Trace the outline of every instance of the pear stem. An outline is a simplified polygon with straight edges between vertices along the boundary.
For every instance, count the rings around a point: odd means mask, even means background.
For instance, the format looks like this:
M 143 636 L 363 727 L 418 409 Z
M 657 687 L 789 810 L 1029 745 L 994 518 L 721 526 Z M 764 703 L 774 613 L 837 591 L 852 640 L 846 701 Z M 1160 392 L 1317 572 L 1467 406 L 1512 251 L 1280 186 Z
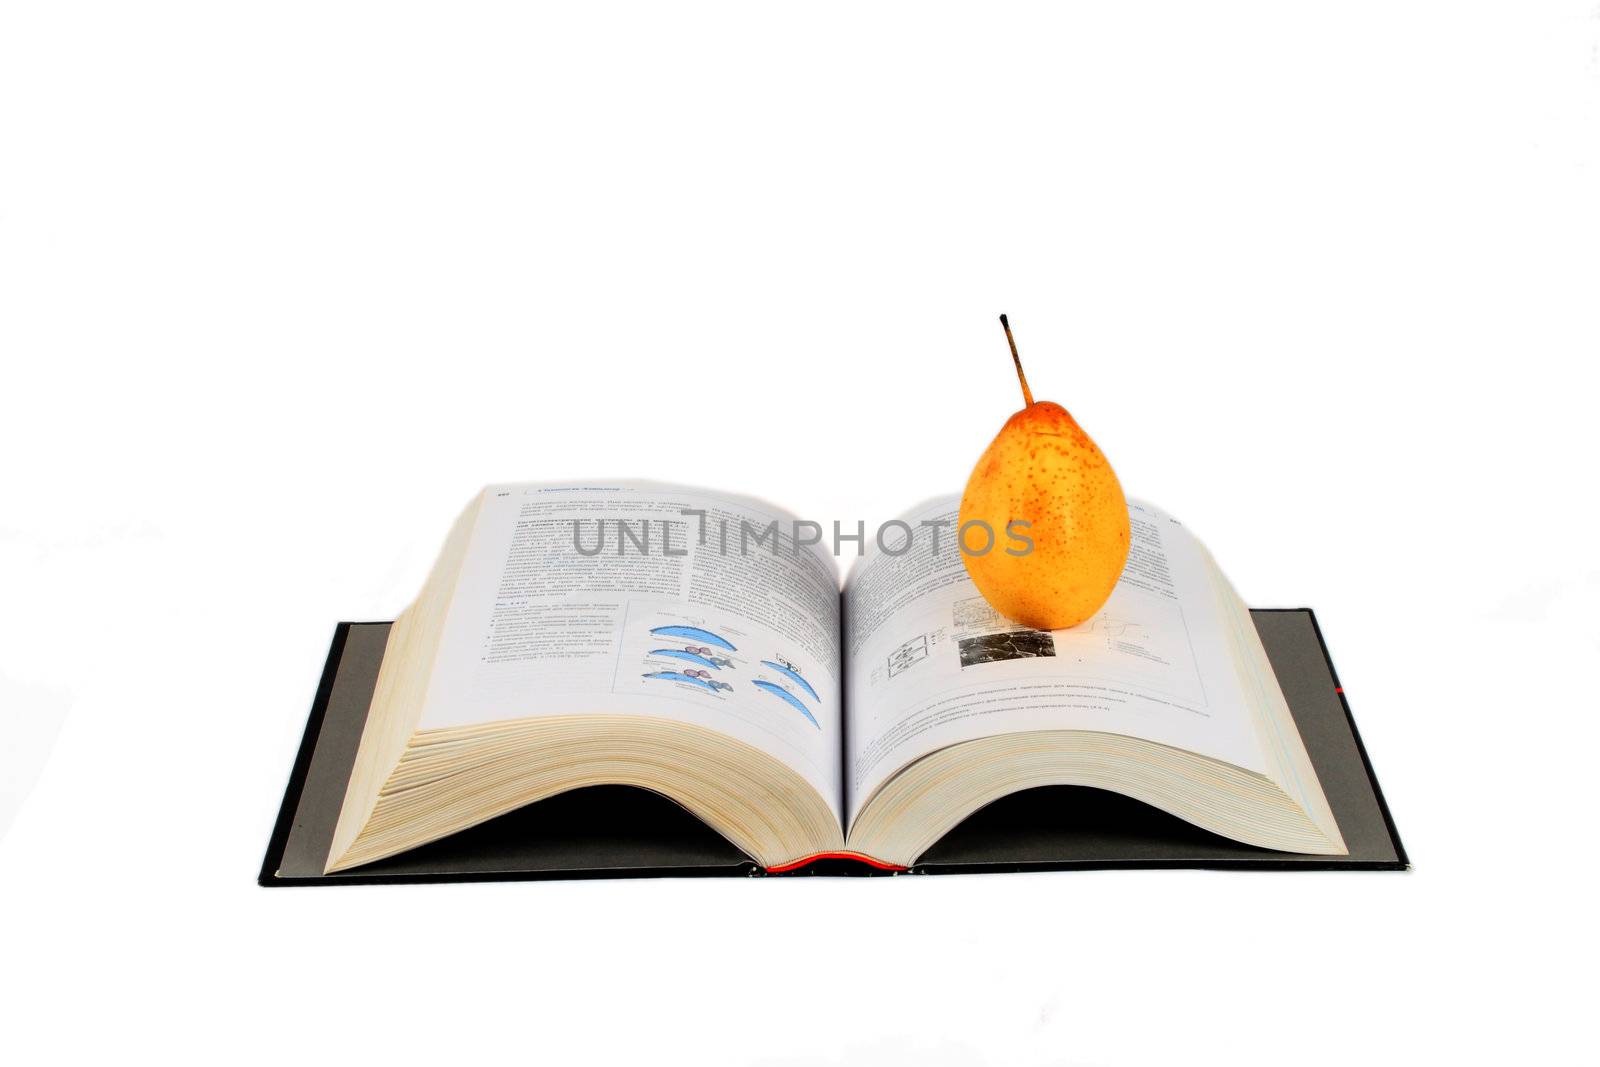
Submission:
M 1034 401 L 1023 370 L 1015 341 L 1006 315 L 1002 313 L 999 317 L 1008 342 L 1025 401 L 1025 406 L 1032 406 Z

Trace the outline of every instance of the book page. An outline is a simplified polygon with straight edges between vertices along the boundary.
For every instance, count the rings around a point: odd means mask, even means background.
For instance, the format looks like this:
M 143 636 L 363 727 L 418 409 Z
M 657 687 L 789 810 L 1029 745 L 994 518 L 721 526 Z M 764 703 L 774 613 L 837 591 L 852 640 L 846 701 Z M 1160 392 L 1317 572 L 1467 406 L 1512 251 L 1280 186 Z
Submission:
M 462 727 L 504 719 L 596 713 L 651 716 L 707 726 L 759 748 L 800 772 L 840 814 L 842 728 L 838 638 L 838 576 L 832 559 L 814 544 L 795 544 L 794 517 L 753 499 L 636 481 L 590 485 L 500 485 L 488 487 L 452 600 L 419 728 Z
M 1068 630 L 1036 631 L 1011 622 L 990 607 L 967 576 L 955 539 L 959 497 L 937 499 L 903 518 L 915 534 L 910 548 L 892 557 L 875 544 L 851 571 L 844 594 L 848 722 L 846 764 L 847 805 L 851 820 L 879 786 L 905 765 L 940 748 L 963 741 L 1010 732 L 1075 729 L 1123 734 L 1188 750 L 1259 772 L 1267 767 L 1198 543 L 1172 518 L 1146 504 L 1130 501 L 1132 536 L 1128 565 L 1107 604 L 1094 617 Z

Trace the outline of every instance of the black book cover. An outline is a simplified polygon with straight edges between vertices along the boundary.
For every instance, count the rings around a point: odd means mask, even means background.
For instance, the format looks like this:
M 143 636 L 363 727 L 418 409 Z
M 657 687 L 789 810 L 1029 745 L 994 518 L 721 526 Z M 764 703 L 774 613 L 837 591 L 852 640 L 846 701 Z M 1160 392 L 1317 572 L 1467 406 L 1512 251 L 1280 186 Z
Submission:
M 604 785 L 557 795 L 403 854 L 342 873 L 321 873 L 378 673 L 390 623 L 340 623 L 258 879 L 262 886 L 320 885 L 651 876 L 769 876 L 768 872 L 692 815 L 661 795 L 630 787 Z M 1252 610 L 1253 618 L 1350 852 L 1334 857 L 1283 853 L 1237 843 L 1114 792 L 1067 786 L 1032 789 L 1003 798 L 974 814 L 939 841 L 907 874 L 934 874 L 1110 868 L 1194 868 L 1296 870 L 1405 870 L 1409 864 L 1313 615 L 1309 609 Z M 890 874 L 863 862 L 822 859 L 774 877 Z

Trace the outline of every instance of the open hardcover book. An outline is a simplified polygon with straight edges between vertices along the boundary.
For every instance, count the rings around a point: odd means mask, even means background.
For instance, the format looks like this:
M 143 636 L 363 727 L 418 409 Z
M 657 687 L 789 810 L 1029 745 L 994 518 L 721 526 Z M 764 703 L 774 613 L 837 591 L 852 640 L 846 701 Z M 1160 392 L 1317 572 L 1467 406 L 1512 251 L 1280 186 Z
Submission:
M 1024 629 L 993 612 L 967 577 L 956 538 L 957 498 L 938 499 L 845 547 L 860 550 L 841 595 L 831 536 L 757 500 L 646 482 L 593 485 L 496 485 L 483 490 L 457 522 L 422 592 L 392 628 L 325 869 L 339 872 L 394 855 L 568 790 L 607 783 L 642 787 L 677 801 L 770 871 L 840 854 L 891 869 L 907 867 L 967 816 L 1005 795 L 1043 785 L 1079 785 L 1117 791 L 1239 842 L 1294 853 L 1344 855 L 1346 847 L 1248 613 L 1206 550 L 1175 520 L 1149 505 L 1130 501 L 1132 545 L 1124 573 L 1105 608 L 1079 627 L 1051 632 Z

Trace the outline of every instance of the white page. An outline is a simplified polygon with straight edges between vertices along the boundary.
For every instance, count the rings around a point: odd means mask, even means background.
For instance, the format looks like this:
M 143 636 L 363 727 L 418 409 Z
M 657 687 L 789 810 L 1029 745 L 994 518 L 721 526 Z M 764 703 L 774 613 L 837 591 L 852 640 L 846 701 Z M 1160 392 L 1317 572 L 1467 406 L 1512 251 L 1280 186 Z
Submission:
M 832 559 L 813 545 L 794 548 L 792 516 L 748 498 L 649 483 L 624 482 L 590 486 L 506 485 L 488 487 L 450 607 L 420 726 L 425 729 L 462 726 L 504 719 L 594 713 L 643 715 L 703 725 L 753 745 L 799 771 L 840 814 L 841 708 L 838 656 L 838 575 Z M 607 528 L 601 553 L 585 557 L 574 544 L 574 521 L 578 522 L 578 545 L 591 550 L 599 546 L 599 520 Z M 620 518 L 637 538 L 648 535 L 646 550 L 616 535 Z M 705 635 L 663 632 L 664 627 L 694 627 Z M 758 542 L 775 521 L 777 537 Z
M 1211 756 L 1257 772 L 1266 770 L 1253 720 L 1233 664 L 1199 546 L 1175 520 L 1149 505 L 1129 501 L 1133 532 L 1129 562 L 1107 605 L 1078 627 L 1046 633 L 1027 629 L 996 614 L 967 576 L 954 539 L 959 497 L 940 498 L 903 517 L 916 534 L 909 552 L 889 557 L 876 544 L 852 569 L 845 591 L 848 729 L 846 793 L 851 820 L 881 784 L 910 762 L 950 744 L 1010 732 L 1063 729 L 1095 730 L 1132 736 Z

